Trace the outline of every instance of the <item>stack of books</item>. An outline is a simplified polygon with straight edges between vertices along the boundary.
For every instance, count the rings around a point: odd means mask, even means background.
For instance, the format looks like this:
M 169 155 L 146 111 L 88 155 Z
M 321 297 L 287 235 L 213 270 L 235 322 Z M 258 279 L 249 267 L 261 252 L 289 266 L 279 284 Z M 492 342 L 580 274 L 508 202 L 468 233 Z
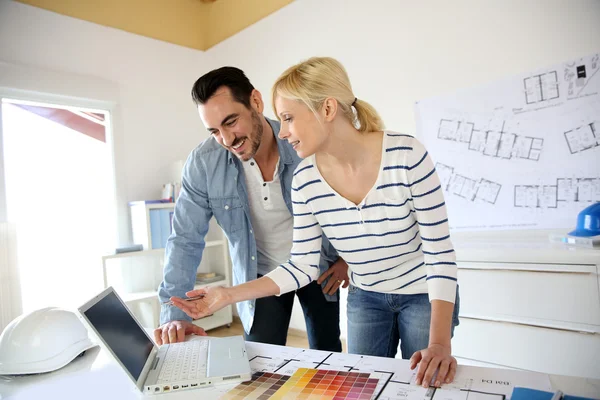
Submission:
M 149 211 L 150 215 L 150 225 L 152 245 L 152 249 L 164 248 L 168 239 L 172 232 L 172 222 L 174 211 L 173 209 L 167 209 L 164 208 L 160 209 L 152 209 Z

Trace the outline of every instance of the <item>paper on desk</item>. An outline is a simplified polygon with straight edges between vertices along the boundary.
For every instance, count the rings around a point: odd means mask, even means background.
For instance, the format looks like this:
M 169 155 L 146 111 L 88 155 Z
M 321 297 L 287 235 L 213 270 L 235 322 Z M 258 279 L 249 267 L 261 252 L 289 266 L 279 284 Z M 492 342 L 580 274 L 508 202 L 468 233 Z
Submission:
M 551 383 L 547 374 L 526 371 L 503 369 L 474 367 L 470 366 L 459 366 L 457 372 L 454 383 L 445 386 L 446 388 L 451 387 L 463 390 L 467 389 L 474 392 L 496 393 L 506 395 L 506 399 L 510 399 L 514 386 L 526 387 L 534 389 L 552 391 Z
M 290 376 L 299 368 L 312 368 L 361 372 L 366 372 L 379 379 L 377 390 L 379 400 L 394 400 L 398 399 L 419 400 L 509 400 L 515 386 L 527 387 L 542 390 L 551 390 L 551 384 L 546 374 L 532 372 L 465 366 L 459 366 L 454 382 L 437 389 L 426 389 L 415 384 L 416 371 L 410 371 L 408 360 L 363 356 L 267 345 L 247 342 L 247 350 L 253 372 L 271 372 Z

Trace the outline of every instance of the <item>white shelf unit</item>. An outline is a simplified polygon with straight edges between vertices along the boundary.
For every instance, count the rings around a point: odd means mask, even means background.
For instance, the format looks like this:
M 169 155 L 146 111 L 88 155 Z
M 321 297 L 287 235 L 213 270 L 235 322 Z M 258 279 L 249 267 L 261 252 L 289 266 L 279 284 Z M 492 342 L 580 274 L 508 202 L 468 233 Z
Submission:
M 104 287 L 113 286 L 126 303 L 146 328 L 155 328 L 159 326 L 160 308 L 157 291 L 163 277 L 165 249 L 159 248 L 116 254 L 110 254 L 102 257 L 103 279 Z M 194 289 L 216 286 L 231 286 L 231 271 L 227 240 L 223 232 L 214 219 L 211 219 L 208 232 L 205 238 L 205 247 L 201 262 L 196 272 L 214 272 L 223 276 L 223 280 L 207 283 L 196 282 Z M 195 324 L 207 330 L 231 324 L 233 317 L 232 306 L 228 306 L 210 316 L 194 321 Z M 151 243 L 149 232 L 149 219 L 147 224 L 139 223 L 135 224 L 132 206 L 132 225 L 134 237 L 147 238 L 147 243 Z M 147 205 L 145 212 L 152 208 L 175 208 L 173 203 Z M 148 232 L 138 232 L 145 228 Z

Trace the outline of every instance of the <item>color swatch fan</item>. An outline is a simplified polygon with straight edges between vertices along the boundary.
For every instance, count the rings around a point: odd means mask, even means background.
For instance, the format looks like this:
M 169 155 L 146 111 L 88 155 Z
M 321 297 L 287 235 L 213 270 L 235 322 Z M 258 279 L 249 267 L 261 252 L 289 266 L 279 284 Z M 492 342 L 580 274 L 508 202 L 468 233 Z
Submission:
M 266 372 L 257 372 L 252 375 L 252 380 L 248 382 L 243 382 L 223 395 L 220 399 L 226 400 L 239 399 L 258 399 L 263 400 L 270 399 L 284 384 L 290 377 L 288 376 Z
M 261 400 L 272 399 L 318 399 L 341 400 L 351 399 L 356 400 L 368 400 L 372 398 L 378 383 L 378 379 L 370 378 L 370 374 L 365 373 L 336 371 L 299 368 L 292 377 L 263 372 L 255 373 L 251 381 L 239 385 L 224 395 L 221 399 L 257 399 Z
M 369 373 L 348 372 L 327 370 L 323 370 L 300 368 L 296 372 L 270 399 L 319 399 L 342 400 L 346 399 L 363 400 L 371 399 L 378 383 L 378 379 L 371 378 Z

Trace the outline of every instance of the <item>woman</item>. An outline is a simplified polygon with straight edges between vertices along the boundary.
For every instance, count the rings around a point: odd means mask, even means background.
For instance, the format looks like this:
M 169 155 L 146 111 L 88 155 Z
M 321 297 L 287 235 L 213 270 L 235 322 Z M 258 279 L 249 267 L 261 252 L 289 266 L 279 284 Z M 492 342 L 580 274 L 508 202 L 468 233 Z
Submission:
M 294 234 L 290 260 L 262 278 L 230 288 L 211 288 L 187 292 L 188 296 L 204 295 L 204 299 L 187 302 L 173 297 L 172 302 L 193 318 L 200 318 L 233 303 L 293 291 L 317 279 L 322 233 L 326 235 L 349 267 L 351 285 L 348 294 L 348 349 L 350 353 L 394 357 L 399 341 L 403 358 L 411 356 L 411 370 L 419 364 L 417 383 L 427 387 L 438 368 L 435 386 L 453 381 L 457 362 L 451 355 L 451 337 L 458 320 L 457 271 L 441 186 L 432 162 L 423 146 L 412 136 L 386 131 L 376 111 L 367 103 L 354 97 L 346 71 L 340 63 L 331 58 L 312 58 L 284 71 L 273 87 L 273 106 L 281 124 L 280 138 L 289 141 L 303 160 L 295 171 L 292 187 Z

